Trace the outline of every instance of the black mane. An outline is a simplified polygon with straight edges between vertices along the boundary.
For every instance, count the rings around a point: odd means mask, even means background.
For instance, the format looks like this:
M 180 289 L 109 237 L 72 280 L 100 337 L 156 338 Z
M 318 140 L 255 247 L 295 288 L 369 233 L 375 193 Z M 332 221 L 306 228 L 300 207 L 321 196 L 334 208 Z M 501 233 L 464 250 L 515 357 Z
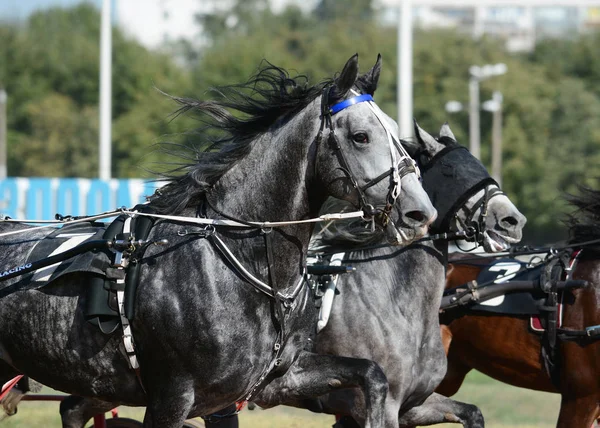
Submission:
M 577 209 L 568 216 L 567 223 L 569 227 L 569 244 L 576 244 L 594 240 L 600 239 L 600 190 L 595 190 L 585 186 L 579 186 L 580 195 L 567 195 L 566 200 Z
M 185 161 L 162 175 L 168 183 L 160 189 L 150 198 L 151 204 L 158 212 L 173 214 L 198 203 L 205 192 L 230 168 L 249 153 L 252 141 L 260 134 L 265 132 L 279 120 L 295 114 L 320 95 L 325 87 L 334 83 L 333 79 L 326 80 L 314 86 L 309 86 L 307 76 L 290 77 L 287 71 L 264 61 L 265 65 L 245 83 L 214 88 L 210 91 L 219 98 L 203 101 L 187 98 L 171 97 L 182 106 L 174 113 L 175 117 L 190 112 L 200 116 L 203 126 L 193 133 L 195 141 L 186 145 L 170 144 L 165 152 L 170 155 L 174 154 Z M 341 98 L 333 85 L 330 94 L 330 103 L 335 102 Z M 174 147 L 181 153 L 171 153 Z

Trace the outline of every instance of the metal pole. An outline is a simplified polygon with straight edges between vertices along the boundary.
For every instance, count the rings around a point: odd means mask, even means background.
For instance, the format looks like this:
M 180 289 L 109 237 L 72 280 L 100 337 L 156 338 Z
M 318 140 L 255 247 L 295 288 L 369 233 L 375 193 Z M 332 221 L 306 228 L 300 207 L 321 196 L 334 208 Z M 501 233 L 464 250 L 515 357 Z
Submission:
M 398 115 L 399 135 L 403 138 L 411 138 L 413 134 L 413 39 L 412 16 L 412 0 L 400 0 L 398 28 L 397 59 L 398 57 L 398 76 L 397 93 Z
M 7 94 L 4 89 L 0 89 L 0 180 L 7 178 L 7 111 L 6 107 L 7 101 Z
M 492 135 L 492 176 L 501 187 L 502 185 L 502 107 L 503 97 L 501 93 L 497 91 L 494 91 L 492 100 L 496 103 L 497 107 L 493 112 Z
M 111 106 L 112 84 L 112 34 L 111 11 L 111 0 L 103 0 L 102 6 L 101 23 L 100 60 L 100 108 L 99 151 L 99 177 L 102 179 L 111 179 Z
M 470 151 L 475 158 L 480 159 L 480 115 L 479 108 L 480 110 L 479 93 L 479 80 L 476 76 L 471 76 L 469 82 L 469 94 L 470 98 L 469 107 L 469 127 L 470 147 Z

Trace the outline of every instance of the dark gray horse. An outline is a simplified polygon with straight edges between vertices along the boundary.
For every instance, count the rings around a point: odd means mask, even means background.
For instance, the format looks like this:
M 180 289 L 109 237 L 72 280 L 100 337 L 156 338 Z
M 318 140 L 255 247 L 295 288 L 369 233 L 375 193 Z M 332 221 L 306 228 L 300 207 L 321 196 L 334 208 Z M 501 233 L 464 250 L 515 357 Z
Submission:
M 446 358 L 440 336 L 438 313 L 445 282 L 445 268 L 448 242 L 444 240 L 418 242 L 401 249 L 378 245 L 368 249 L 357 250 L 367 244 L 382 244 L 383 239 L 337 228 L 321 234 L 321 240 L 328 243 L 321 250 L 331 252 L 345 251 L 344 263 L 351 264 L 358 270 L 354 273 L 340 276 L 336 285 L 341 294 L 335 298 L 329 322 L 317 336 L 316 349 L 319 354 L 372 359 L 384 369 L 390 385 L 386 413 L 397 415 L 401 426 L 427 425 L 445 422 L 456 422 L 473 428 L 483 426 L 483 418 L 477 407 L 454 401 L 433 392 L 444 376 L 446 369 Z M 431 229 L 431 233 L 452 232 L 472 226 L 487 251 L 499 251 L 520 240 L 526 219 L 498 188 L 481 163 L 462 146 L 458 145 L 448 125 L 443 125 L 438 141 L 415 125 L 416 142 L 403 142 L 413 157 L 419 161 L 423 175 L 423 184 L 439 214 Z M 361 392 L 355 389 L 332 392 L 320 398 L 319 402 L 290 402 L 280 397 L 274 382 L 259 395 L 258 404 L 267 407 L 282 403 L 311 409 L 344 416 L 336 426 L 343 427 L 365 426 L 365 401 Z
M 436 213 L 418 181 L 414 166 L 395 144 L 371 100 L 379 76 L 380 62 L 358 80 L 358 57 L 349 59 L 338 78 L 310 87 L 300 78 L 290 78 L 284 70 L 268 65 L 246 84 L 222 89 L 222 99 L 204 102 L 177 98 L 184 111 L 204 114 L 210 129 L 197 135 L 214 137 L 202 141 L 191 165 L 183 166 L 149 202 L 155 213 L 177 217 L 158 219 L 147 240 L 169 240 L 166 246 L 134 247 L 131 260 L 141 266 L 132 322 L 139 372 L 130 369 L 121 333 L 103 334 L 84 319 L 88 273 L 67 273 L 44 285 L 31 281 L 32 274 L 5 281 L 0 291 L 0 358 L 9 368 L 57 389 L 105 404 L 104 410 L 116 404 L 147 406 L 144 422 L 145 427 L 179 428 L 187 417 L 210 414 L 254 393 L 289 370 L 303 373 L 283 395 L 293 401 L 298 394 L 316 396 L 344 387 L 360 387 L 365 394 L 367 426 L 395 427 L 398 421 L 383 412 L 388 386 L 382 370 L 370 360 L 327 356 L 306 351 L 314 324 L 315 315 L 309 292 L 302 279 L 308 245 L 313 227 L 310 223 L 296 223 L 274 228 L 258 226 L 239 228 L 195 224 L 203 217 L 246 222 L 303 220 L 315 217 L 328 196 L 346 199 L 382 225 L 395 242 L 419 238 Z M 5 221 L 0 226 L 0 267 L 24 266 L 32 249 L 49 232 Z M 6 236 L 19 229 L 22 234 Z

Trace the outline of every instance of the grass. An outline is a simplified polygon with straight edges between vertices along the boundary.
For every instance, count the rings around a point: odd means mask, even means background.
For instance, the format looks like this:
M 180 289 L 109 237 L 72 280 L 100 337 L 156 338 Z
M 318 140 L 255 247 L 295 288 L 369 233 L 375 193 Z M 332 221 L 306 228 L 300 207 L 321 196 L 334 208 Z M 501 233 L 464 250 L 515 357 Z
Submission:
M 458 400 L 478 405 L 482 411 L 486 420 L 486 428 L 543 428 L 555 426 L 560 400 L 558 395 L 527 390 L 503 384 L 476 372 L 472 372 L 458 394 L 454 397 Z M 333 417 L 326 415 L 319 415 L 293 408 L 280 407 L 268 410 L 244 410 L 240 415 L 240 427 L 245 428 L 328 428 L 333 424 Z M 57 428 L 61 427 L 57 402 L 22 402 L 16 415 L 4 420 L 0 428 Z M 119 410 L 119 416 L 142 420 L 143 416 L 143 409 L 122 407 Z M 456 427 L 455 424 L 436 425 L 447 428 Z M 52 392 L 45 389 L 42 393 L 47 394 Z

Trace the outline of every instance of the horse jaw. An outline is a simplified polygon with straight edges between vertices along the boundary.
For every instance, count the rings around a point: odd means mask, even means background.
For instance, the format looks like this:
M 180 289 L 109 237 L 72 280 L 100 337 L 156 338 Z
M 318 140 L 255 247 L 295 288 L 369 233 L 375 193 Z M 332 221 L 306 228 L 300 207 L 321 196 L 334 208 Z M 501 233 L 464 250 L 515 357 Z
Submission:
M 390 245 L 405 246 L 427 235 L 430 225 L 434 222 L 438 215 L 437 211 L 432 204 L 427 194 L 422 187 L 415 173 L 410 173 L 401 178 L 402 192 L 396 203 L 390 220 L 384 229 L 385 236 Z
M 509 249 L 511 244 L 515 244 L 521 241 L 523 228 L 527 221 L 525 216 L 519 212 L 519 211 L 506 195 L 499 195 L 494 197 L 489 201 L 485 227 L 483 244 L 485 251 L 490 253 L 505 251 Z

